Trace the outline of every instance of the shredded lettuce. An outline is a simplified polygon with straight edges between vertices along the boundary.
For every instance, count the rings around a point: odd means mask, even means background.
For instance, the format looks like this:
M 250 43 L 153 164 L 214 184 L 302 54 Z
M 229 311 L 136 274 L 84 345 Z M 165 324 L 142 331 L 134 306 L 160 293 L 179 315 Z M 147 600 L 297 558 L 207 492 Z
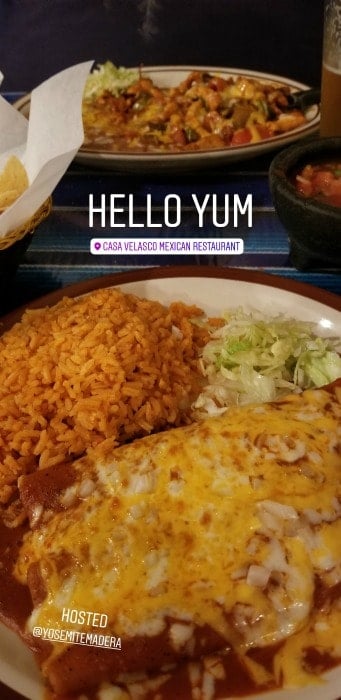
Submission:
M 121 67 L 116 67 L 111 61 L 107 61 L 103 64 L 98 64 L 88 77 L 85 85 L 84 94 L 84 99 L 90 99 L 101 95 L 104 91 L 108 91 L 116 96 L 136 80 L 138 79 L 138 70 Z
M 207 384 L 195 403 L 193 408 L 211 415 L 222 412 L 230 405 L 273 400 L 292 391 L 297 392 L 310 387 L 319 387 L 341 377 L 341 358 L 338 351 L 341 340 L 318 337 L 312 323 L 296 320 L 280 315 L 273 317 L 266 317 L 258 312 L 246 313 L 240 308 L 235 311 L 224 314 L 225 325 L 213 332 L 210 340 L 203 349 L 200 361 L 202 371 L 207 380 Z

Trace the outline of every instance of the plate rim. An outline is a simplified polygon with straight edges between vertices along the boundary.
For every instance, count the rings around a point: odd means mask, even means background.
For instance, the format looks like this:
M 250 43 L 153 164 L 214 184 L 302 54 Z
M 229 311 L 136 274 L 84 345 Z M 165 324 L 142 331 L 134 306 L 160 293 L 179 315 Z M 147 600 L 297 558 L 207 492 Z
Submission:
M 0 317 L 0 335 L 7 330 L 20 318 L 26 309 L 37 309 L 43 306 L 50 306 L 56 303 L 66 296 L 74 297 L 101 288 L 137 282 L 170 278 L 180 278 L 201 277 L 215 279 L 224 279 L 239 282 L 257 284 L 278 289 L 304 297 L 341 312 L 341 296 L 308 283 L 257 270 L 249 270 L 245 268 L 222 268 L 209 265 L 205 266 L 191 265 L 164 265 L 101 275 L 61 287 L 21 305 Z

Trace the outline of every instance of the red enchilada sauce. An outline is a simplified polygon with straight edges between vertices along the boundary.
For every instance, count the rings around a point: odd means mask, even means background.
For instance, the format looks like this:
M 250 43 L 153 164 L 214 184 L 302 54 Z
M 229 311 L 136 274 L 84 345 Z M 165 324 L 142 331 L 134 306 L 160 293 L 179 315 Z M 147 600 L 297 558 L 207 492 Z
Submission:
M 32 602 L 28 588 L 20 584 L 13 576 L 12 569 L 25 532 L 25 525 L 10 530 L 0 522 L 0 620 L 15 631 L 19 633 L 35 654 L 37 659 L 42 659 L 47 650 L 46 642 L 40 645 L 38 640 L 24 633 L 25 622 L 32 609 Z M 200 689 L 204 672 L 207 668 L 207 659 L 224 669 L 224 677 L 220 677 L 218 672 L 215 680 L 215 698 L 232 696 L 241 697 L 259 692 L 279 688 L 273 680 L 261 685 L 255 684 L 242 661 L 230 647 L 220 652 L 194 662 L 200 670 L 198 677 L 198 690 Z M 188 661 L 169 668 L 165 672 L 167 677 L 157 690 L 150 690 L 143 696 L 145 700 L 175 700 L 190 700 L 193 696 L 193 683 L 190 679 Z M 311 673 L 319 674 L 337 665 L 336 660 L 327 653 L 315 648 L 309 647 L 303 652 L 303 665 Z M 281 647 L 280 643 L 271 647 L 252 649 L 246 655 L 272 675 L 275 655 Z M 341 595 L 341 584 L 328 588 L 317 579 L 315 585 L 315 594 L 314 601 L 316 608 L 326 608 Z M 74 700 L 80 695 L 56 695 L 47 689 L 46 700 Z M 85 692 L 87 700 L 97 700 L 96 689 Z M 156 678 L 160 673 L 154 675 L 150 673 L 148 679 Z M 105 650 L 109 655 L 111 650 Z M 94 668 L 94 678 L 97 670 Z
M 16 631 L 23 629 L 25 622 L 32 609 L 32 602 L 29 589 L 18 582 L 12 575 L 12 569 L 26 529 L 25 526 L 14 528 L 7 528 L 0 519 L 0 559 L 1 563 L 0 570 L 0 620 Z
M 272 690 L 277 690 L 282 687 L 274 682 L 263 684 L 255 684 L 238 656 L 231 649 L 227 649 L 214 657 L 223 664 L 225 672 L 225 679 L 215 679 L 215 698 L 242 697 Z M 143 696 L 143 700 L 192 700 L 195 687 L 200 690 L 205 667 L 203 661 L 199 661 L 200 669 L 199 681 L 197 686 L 192 685 L 189 678 L 188 664 L 177 665 L 174 670 L 167 671 L 168 679 L 156 690 L 147 691 Z M 335 660 L 326 653 L 321 654 L 318 649 L 308 648 L 304 656 L 304 665 L 309 672 L 318 675 L 336 666 Z M 274 657 L 279 649 L 280 645 L 263 649 L 259 649 L 249 652 L 248 656 L 256 661 L 270 672 L 273 668 Z M 78 700 L 79 694 L 74 696 L 66 695 L 56 695 L 48 690 L 45 696 L 46 700 Z M 99 700 L 95 690 L 85 692 L 84 700 Z M 148 673 L 148 679 L 152 679 L 158 676 Z

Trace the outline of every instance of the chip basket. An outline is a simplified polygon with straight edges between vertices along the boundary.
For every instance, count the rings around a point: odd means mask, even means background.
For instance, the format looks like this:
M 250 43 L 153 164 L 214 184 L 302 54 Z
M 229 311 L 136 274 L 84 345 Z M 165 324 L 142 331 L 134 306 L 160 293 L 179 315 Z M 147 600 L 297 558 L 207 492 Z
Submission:
M 15 230 L 10 232 L 0 239 L 0 294 L 3 295 L 6 291 L 17 269 L 24 254 L 28 248 L 35 230 L 42 221 L 47 218 L 50 213 L 52 206 L 52 199 L 50 196 L 30 219 Z

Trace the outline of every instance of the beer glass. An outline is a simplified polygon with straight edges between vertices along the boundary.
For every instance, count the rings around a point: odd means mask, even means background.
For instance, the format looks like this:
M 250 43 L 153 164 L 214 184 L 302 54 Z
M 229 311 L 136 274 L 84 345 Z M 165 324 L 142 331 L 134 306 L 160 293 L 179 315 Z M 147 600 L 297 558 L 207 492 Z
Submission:
M 341 136 L 341 0 L 325 0 L 324 15 L 324 26 L 323 49 L 321 93 L 321 113 L 320 136 Z

